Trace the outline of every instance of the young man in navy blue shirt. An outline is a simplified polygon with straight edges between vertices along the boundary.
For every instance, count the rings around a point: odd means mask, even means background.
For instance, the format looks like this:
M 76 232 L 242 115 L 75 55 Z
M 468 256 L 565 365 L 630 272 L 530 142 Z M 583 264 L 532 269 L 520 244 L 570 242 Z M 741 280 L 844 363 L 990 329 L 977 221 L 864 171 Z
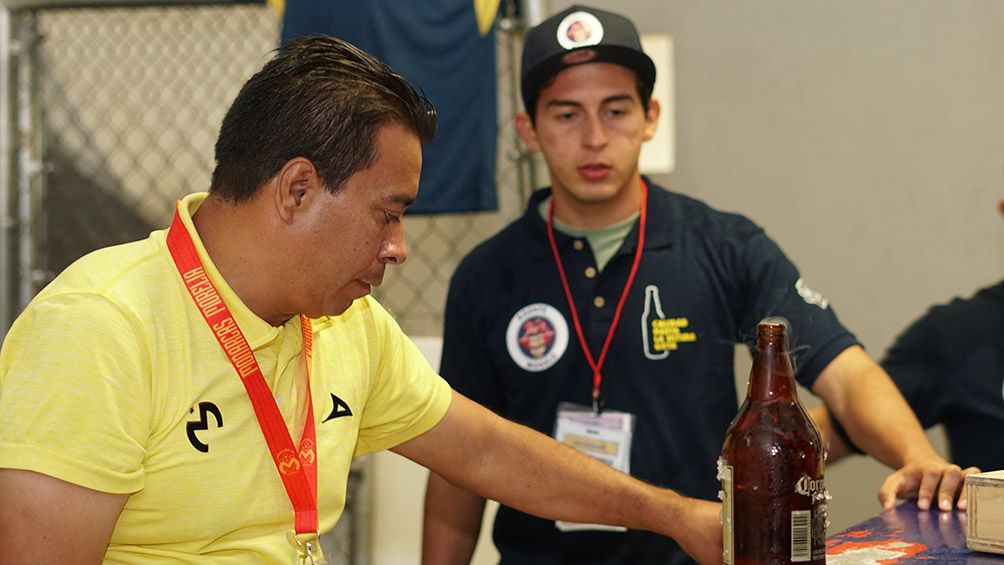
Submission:
M 952 499 L 961 485 L 961 471 L 938 456 L 892 383 L 837 320 L 825 299 L 806 285 L 791 262 L 759 227 L 741 216 L 719 212 L 698 201 L 658 187 L 639 175 L 639 151 L 655 130 L 660 105 L 651 96 L 656 68 L 643 51 L 633 23 L 617 14 L 576 6 L 557 14 L 527 32 L 522 63 L 522 95 L 527 112 L 516 117 L 520 136 L 530 149 L 544 153 L 552 186 L 533 194 L 524 216 L 469 254 L 455 272 L 448 295 L 441 373 L 457 390 L 506 417 L 554 435 L 639 478 L 696 498 L 715 499 L 719 486 L 714 469 L 727 426 L 737 411 L 733 369 L 734 345 L 754 338 L 757 321 L 768 315 L 784 315 L 791 323 L 801 383 L 825 400 L 848 424 L 849 433 L 870 453 L 898 471 L 882 486 L 881 497 L 887 507 L 899 496 L 918 496 L 924 506 L 934 494 Z M 504 563 L 683 563 L 691 560 L 672 539 L 643 532 L 543 520 L 502 506 L 496 519 L 493 538 Z M 432 474 L 426 493 L 424 563 L 465 563 L 471 560 L 485 501 Z

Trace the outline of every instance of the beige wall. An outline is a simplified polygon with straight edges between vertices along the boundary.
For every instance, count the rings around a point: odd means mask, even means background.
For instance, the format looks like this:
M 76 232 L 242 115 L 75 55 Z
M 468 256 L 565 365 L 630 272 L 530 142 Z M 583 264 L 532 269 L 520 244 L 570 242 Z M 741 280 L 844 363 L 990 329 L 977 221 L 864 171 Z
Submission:
M 1004 275 L 1004 225 L 993 206 L 1004 193 L 1004 75 L 998 62 L 1004 50 L 1004 3 L 993 0 L 901 0 L 871 1 L 769 0 L 748 3 L 716 0 L 621 0 L 591 3 L 632 16 L 643 32 L 668 33 L 673 39 L 675 70 L 676 170 L 657 181 L 723 209 L 744 213 L 763 225 L 800 268 L 809 283 L 828 297 L 843 321 L 875 356 L 880 356 L 901 329 L 933 303 L 968 294 Z M 829 468 L 831 531 L 836 531 L 878 512 L 874 494 L 887 470 L 862 458 Z M 375 539 L 381 552 L 418 535 L 413 533 Z M 391 507 L 415 509 L 413 490 Z M 413 563 L 416 556 L 384 561 L 377 556 L 376 563 Z M 743 382 L 749 364 L 743 357 L 737 372 Z M 572 2 L 552 1 L 551 10 L 561 10 Z M 417 556 L 417 546 L 398 555 Z M 415 527 L 418 518 L 401 517 Z

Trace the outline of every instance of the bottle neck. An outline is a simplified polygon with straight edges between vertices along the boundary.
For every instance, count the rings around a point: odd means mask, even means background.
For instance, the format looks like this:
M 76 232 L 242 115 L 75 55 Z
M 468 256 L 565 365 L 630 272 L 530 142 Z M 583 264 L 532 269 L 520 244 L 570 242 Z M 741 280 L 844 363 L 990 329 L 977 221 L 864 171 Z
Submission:
M 776 399 L 795 399 L 796 395 L 794 373 L 787 350 L 786 338 L 783 331 L 764 331 L 762 328 L 758 335 L 757 351 L 749 379 L 747 394 L 750 400 L 761 401 Z

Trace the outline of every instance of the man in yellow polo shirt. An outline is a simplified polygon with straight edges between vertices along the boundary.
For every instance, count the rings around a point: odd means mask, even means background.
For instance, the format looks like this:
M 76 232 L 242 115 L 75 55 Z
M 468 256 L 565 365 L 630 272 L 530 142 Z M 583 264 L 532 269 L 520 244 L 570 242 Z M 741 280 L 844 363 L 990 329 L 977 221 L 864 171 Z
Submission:
M 718 505 L 648 486 L 525 428 L 504 421 L 450 390 L 368 292 L 382 281 L 385 268 L 407 258 L 401 215 L 417 195 L 422 143 L 430 139 L 436 126 L 431 105 L 391 69 L 350 45 L 328 37 L 308 37 L 290 43 L 245 84 L 224 119 L 216 149 L 217 164 L 209 194 L 193 194 L 180 201 L 172 226 L 141 241 L 100 250 L 79 260 L 40 293 L 10 329 L 0 357 L 0 560 L 4 563 L 286 563 L 323 561 L 315 537 L 333 526 L 342 509 L 351 458 L 374 450 L 393 449 L 467 489 L 546 518 L 622 525 L 671 535 L 700 562 L 716 562 L 722 556 Z

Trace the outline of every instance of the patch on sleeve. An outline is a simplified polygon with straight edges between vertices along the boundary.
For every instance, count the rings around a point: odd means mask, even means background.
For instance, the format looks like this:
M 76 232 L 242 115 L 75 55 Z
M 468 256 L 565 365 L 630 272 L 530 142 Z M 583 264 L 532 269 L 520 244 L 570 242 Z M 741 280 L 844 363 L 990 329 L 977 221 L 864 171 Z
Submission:
M 815 305 L 824 310 L 828 308 L 828 300 L 820 293 L 812 289 L 806 284 L 802 278 L 799 278 L 795 284 L 795 288 L 800 297 L 808 304 Z

